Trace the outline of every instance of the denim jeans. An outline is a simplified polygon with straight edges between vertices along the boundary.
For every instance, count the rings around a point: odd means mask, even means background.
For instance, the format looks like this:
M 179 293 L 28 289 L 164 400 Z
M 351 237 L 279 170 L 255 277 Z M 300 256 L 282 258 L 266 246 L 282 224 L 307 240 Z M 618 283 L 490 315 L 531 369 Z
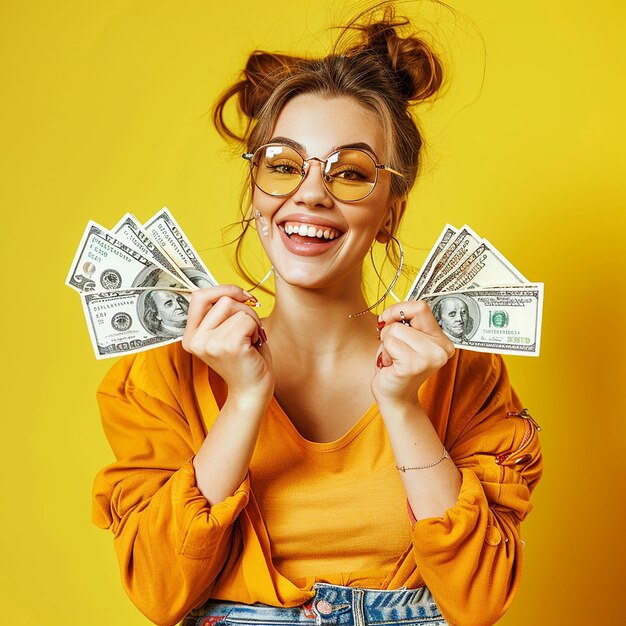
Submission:
M 185 618 L 180 626 L 213 626 L 248 625 L 261 626 L 278 625 L 285 626 L 298 625 L 319 626 L 326 625 L 359 626 L 391 624 L 402 624 L 406 626 L 446 626 L 447 622 L 442 617 L 428 589 L 424 587 L 414 590 L 403 589 L 386 591 L 338 586 L 324 583 L 318 583 L 313 586 L 316 593 L 313 599 L 301 606 L 290 608 L 283 608 L 257 604 L 250 605 L 210 600 L 201 607 L 192 610 Z

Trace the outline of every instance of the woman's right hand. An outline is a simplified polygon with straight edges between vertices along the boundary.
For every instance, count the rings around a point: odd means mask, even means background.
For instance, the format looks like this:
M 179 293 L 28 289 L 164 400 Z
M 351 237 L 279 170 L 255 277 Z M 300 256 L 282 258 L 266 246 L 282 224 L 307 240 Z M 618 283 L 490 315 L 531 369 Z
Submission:
M 265 333 L 256 311 L 245 303 L 251 296 L 236 285 L 219 285 L 198 290 L 192 293 L 187 322 L 182 341 L 183 348 L 201 359 L 224 379 L 228 387 L 228 402 L 269 404 L 274 391 L 274 373 L 270 351 L 265 339 Z

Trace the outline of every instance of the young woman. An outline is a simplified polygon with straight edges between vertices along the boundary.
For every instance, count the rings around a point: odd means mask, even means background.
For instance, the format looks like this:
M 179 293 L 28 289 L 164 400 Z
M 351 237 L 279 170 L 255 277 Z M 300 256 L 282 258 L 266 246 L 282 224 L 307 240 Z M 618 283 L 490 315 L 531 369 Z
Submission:
M 234 96 L 250 123 L 243 139 L 251 166 L 251 203 L 246 224 L 254 224 L 275 273 L 275 309 L 262 321 L 246 302 L 253 296 L 234 284 L 207 288 L 193 293 L 183 342 L 121 359 L 106 377 L 98 393 L 105 429 L 118 460 L 99 474 L 95 487 L 95 522 L 114 531 L 124 587 L 141 611 L 157 624 L 286 624 L 492 624 L 505 612 L 519 584 L 521 555 L 520 523 L 529 510 L 529 495 L 542 470 L 535 425 L 525 417 L 499 356 L 456 350 L 424 302 L 404 302 L 387 307 L 378 318 L 369 312 L 361 288 L 364 259 L 374 242 L 393 243 L 418 167 L 421 138 L 408 106 L 435 95 L 442 82 L 441 64 L 426 42 L 405 32 L 407 24 L 388 9 L 380 20 L 350 26 L 327 58 L 306 59 L 256 52 L 250 58 L 242 78 L 218 102 L 215 119 L 223 135 L 237 137 L 222 119 L 225 103 Z

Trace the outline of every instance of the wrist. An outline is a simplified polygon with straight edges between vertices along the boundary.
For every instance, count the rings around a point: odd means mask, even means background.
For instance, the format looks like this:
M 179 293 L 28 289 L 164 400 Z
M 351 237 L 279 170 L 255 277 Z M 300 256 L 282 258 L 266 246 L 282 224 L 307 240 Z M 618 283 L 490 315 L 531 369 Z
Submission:
M 248 390 L 244 392 L 239 392 L 236 390 L 229 390 L 227 398 L 223 408 L 227 408 L 230 413 L 237 415 L 247 416 L 247 418 L 262 418 L 266 411 L 272 398 L 272 393 L 263 392 L 256 392 Z
M 415 419 L 421 417 L 428 419 L 418 397 L 400 399 L 396 398 L 385 398 L 377 399 L 377 405 L 382 416 L 385 421 L 390 420 L 401 421 L 407 419 Z

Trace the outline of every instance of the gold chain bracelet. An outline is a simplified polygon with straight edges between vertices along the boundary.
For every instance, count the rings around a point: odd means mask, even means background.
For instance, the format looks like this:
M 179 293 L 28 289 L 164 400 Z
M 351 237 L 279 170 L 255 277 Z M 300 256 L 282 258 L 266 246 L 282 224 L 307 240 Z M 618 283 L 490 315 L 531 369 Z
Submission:
M 447 458 L 451 458 L 445 447 L 444 447 L 442 456 L 434 462 L 426 465 L 412 467 L 400 466 L 396 466 L 397 470 L 404 472 L 411 470 L 417 470 L 426 469 L 437 465 Z

